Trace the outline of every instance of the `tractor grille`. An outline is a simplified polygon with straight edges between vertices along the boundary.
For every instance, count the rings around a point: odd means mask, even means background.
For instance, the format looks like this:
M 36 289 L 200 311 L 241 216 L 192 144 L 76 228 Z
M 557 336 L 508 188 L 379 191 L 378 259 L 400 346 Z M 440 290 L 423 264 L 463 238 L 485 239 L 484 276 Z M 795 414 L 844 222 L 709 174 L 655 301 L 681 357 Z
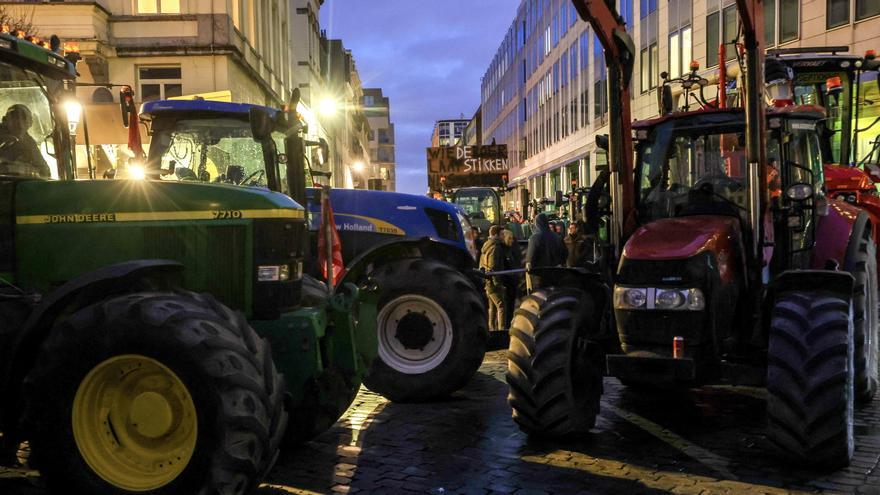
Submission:
M 144 257 L 176 260 L 185 264 L 184 278 L 186 287 L 196 291 L 209 293 L 231 308 L 246 311 L 246 303 L 247 273 L 249 254 L 246 249 L 247 230 L 245 225 L 188 225 L 184 226 L 172 226 L 150 227 L 144 229 Z

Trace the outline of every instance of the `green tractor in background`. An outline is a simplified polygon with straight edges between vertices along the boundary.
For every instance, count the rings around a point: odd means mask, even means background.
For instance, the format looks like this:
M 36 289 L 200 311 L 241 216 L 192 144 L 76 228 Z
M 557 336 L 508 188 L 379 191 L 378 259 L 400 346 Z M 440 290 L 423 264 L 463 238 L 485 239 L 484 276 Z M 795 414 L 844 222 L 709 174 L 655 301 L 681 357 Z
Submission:
M 272 466 L 285 433 L 289 440 L 306 438 L 331 425 L 353 400 L 369 359 L 357 350 L 376 350 L 375 329 L 356 331 L 356 321 L 375 322 L 375 306 L 368 293 L 344 282 L 335 293 L 325 293 L 314 308 L 302 306 L 302 260 L 307 232 L 304 207 L 285 195 L 263 190 L 201 183 L 145 181 L 77 181 L 64 102 L 75 86 L 75 65 L 60 54 L 60 41 L 43 44 L 19 32 L 0 34 L 0 209 L 0 388 L 0 453 L 4 465 L 14 461 L 24 441 L 30 444 L 28 463 L 41 471 L 51 489 L 72 493 L 243 494 L 251 490 Z

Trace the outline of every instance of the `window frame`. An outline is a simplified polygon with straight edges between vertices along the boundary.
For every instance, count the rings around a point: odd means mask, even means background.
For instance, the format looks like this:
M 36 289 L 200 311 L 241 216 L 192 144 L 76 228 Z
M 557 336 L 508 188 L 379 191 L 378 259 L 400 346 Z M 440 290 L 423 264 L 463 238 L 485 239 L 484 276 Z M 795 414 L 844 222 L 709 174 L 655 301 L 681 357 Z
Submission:
M 187 0 L 147 0 L 150 1 L 154 1 L 156 5 L 156 12 L 142 12 L 140 7 L 143 0 L 132 0 L 133 4 L 133 11 L 135 15 L 181 15 L 184 11 L 184 2 Z M 171 2 L 177 4 L 177 11 L 171 12 L 166 12 L 162 10 L 162 2 Z

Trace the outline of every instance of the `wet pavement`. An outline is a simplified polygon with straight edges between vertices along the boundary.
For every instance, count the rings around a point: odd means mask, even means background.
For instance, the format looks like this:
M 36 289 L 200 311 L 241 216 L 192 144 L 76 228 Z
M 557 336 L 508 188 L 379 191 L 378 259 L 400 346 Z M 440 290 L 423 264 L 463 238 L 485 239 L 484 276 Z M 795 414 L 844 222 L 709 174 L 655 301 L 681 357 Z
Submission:
M 448 401 L 425 404 L 394 404 L 364 389 L 339 423 L 315 440 L 283 453 L 259 495 L 298 493 L 398 493 L 470 494 L 499 493 L 531 494 L 572 493 L 652 494 L 657 493 L 704 494 L 727 493 L 880 493 L 880 420 L 878 412 L 879 399 L 856 413 L 856 456 L 850 468 L 826 474 L 783 464 L 767 452 L 764 436 L 764 390 L 734 387 L 711 387 L 680 394 L 651 394 L 623 387 L 614 379 L 607 379 L 601 415 L 591 434 L 564 442 L 530 442 L 512 421 L 506 399 L 505 352 L 489 352 L 476 378 Z M 0 468 L 0 493 L 12 495 L 44 495 L 33 480 L 22 479 L 23 473 Z

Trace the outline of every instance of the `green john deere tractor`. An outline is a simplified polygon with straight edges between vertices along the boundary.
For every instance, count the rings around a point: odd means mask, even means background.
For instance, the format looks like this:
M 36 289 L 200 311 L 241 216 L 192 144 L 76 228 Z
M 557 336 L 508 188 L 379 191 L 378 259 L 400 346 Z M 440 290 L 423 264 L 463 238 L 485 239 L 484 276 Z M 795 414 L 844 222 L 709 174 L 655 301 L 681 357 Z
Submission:
M 75 66 L 60 54 L 57 37 L 44 47 L 16 35 L 0 34 L 0 319 L 0 465 L 14 461 L 25 441 L 30 445 L 28 464 L 39 469 L 51 488 L 71 493 L 242 494 L 251 490 L 273 464 L 286 430 L 289 438 L 305 438 L 332 424 L 352 401 L 370 356 L 362 356 L 357 349 L 376 349 L 376 342 L 355 342 L 375 335 L 375 329 L 355 333 L 356 321 L 375 322 L 370 294 L 347 283 L 312 307 L 302 307 L 301 267 L 306 231 L 304 208 L 287 196 L 262 190 L 202 183 L 143 181 L 76 181 L 64 102 L 75 86 Z

